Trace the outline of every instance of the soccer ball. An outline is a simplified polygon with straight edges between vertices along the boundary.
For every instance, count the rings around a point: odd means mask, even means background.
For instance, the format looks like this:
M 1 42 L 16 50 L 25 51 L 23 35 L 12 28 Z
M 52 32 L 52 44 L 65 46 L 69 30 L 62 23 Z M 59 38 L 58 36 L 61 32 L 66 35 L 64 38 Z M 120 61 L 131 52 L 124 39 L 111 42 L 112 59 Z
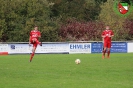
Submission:
M 75 62 L 76 64 L 80 64 L 81 63 L 80 59 L 76 59 Z

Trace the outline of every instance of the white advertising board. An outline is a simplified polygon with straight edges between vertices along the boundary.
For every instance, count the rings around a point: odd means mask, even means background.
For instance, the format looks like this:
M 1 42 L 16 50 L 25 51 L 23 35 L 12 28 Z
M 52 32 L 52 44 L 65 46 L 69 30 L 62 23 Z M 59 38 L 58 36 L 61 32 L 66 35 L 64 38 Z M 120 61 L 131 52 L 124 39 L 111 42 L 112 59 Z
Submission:
M 8 52 L 8 44 L 0 44 L 0 52 Z
M 42 46 L 39 46 L 39 44 L 36 50 L 36 53 L 69 53 L 69 44 L 67 43 L 59 44 L 61 43 L 56 44 L 54 43 L 51 43 L 47 44 L 42 44 Z
M 49 43 L 51 44 L 42 44 L 42 46 L 38 45 L 36 51 L 36 53 L 69 53 L 69 44 L 65 43 L 61 44 Z M 8 52 L 10 53 L 8 54 L 25 54 L 32 53 L 32 44 L 29 48 L 29 44 L 9 44 L 9 48 L 8 46 L 9 50 Z
M 69 43 L 69 49 L 70 51 L 69 52 L 70 54 L 75 53 L 91 53 L 91 43 Z
M 9 48 L 8 46 L 9 50 L 8 53 L 11 54 L 23 54 L 30 53 L 29 45 L 27 44 L 9 44 Z
M 127 48 L 128 52 L 129 53 L 133 53 L 133 43 L 127 43 L 128 45 L 127 44 L 128 48 L 127 46 L 128 50 Z

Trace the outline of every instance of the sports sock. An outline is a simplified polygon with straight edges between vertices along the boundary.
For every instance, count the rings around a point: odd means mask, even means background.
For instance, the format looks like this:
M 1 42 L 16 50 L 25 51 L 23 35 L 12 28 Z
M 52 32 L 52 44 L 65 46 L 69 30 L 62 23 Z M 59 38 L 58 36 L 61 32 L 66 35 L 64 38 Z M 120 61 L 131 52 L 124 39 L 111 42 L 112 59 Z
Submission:
M 105 57 L 106 50 L 103 50 L 103 54 Z
M 110 55 L 110 51 L 107 52 L 108 58 Z
M 34 57 L 34 53 L 32 53 L 30 59 L 31 62 L 33 57 Z

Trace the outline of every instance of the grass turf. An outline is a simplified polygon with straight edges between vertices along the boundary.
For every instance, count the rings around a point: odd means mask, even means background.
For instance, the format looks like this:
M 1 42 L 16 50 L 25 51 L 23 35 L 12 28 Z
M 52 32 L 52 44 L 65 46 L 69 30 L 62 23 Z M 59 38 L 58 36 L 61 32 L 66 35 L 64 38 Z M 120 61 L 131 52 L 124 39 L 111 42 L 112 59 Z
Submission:
M 101 59 L 101 54 L 45 54 L 35 55 L 32 62 L 30 64 L 29 59 L 30 55 L 16 55 L 0 56 L 0 88 L 133 88 L 133 57 L 132 53 L 125 53 L 120 54 L 111 54 L 111 58 L 109 59 Z M 76 65 L 74 61 L 78 58 L 81 60 L 81 64 L 77 65 Z

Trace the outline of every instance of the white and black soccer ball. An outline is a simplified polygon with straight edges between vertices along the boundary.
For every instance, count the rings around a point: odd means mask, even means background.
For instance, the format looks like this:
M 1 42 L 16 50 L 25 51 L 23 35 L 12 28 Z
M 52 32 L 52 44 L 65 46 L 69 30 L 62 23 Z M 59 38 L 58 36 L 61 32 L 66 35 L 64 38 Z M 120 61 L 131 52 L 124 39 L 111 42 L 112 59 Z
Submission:
M 75 62 L 76 64 L 80 64 L 81 62 L 81 60 L 80 59 L 76 59 Z

